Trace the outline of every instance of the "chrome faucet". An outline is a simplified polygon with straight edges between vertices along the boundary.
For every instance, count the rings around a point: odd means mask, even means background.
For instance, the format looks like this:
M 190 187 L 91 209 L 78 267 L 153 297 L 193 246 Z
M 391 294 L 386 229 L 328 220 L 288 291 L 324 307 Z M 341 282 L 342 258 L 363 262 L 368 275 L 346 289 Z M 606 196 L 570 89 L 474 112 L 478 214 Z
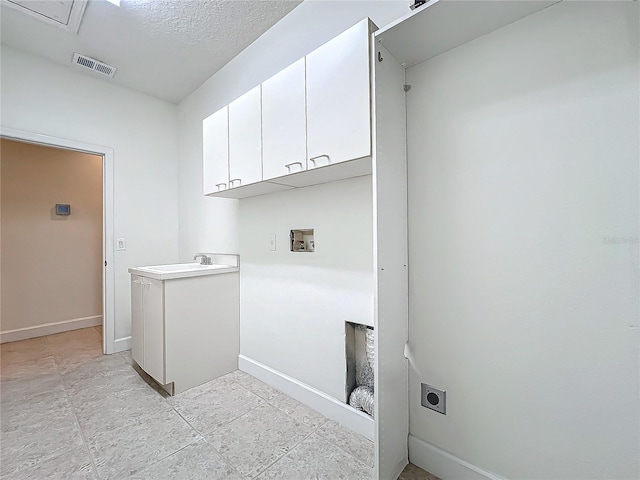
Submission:
M 194 255 L 193 259 L 196 260 L 200 257 L 201 257 L 200 262 L 201 265 L 210 265 L 212 264 L 212 260 L 208 255 L 200 253 L 199 253 L 195 255 Z

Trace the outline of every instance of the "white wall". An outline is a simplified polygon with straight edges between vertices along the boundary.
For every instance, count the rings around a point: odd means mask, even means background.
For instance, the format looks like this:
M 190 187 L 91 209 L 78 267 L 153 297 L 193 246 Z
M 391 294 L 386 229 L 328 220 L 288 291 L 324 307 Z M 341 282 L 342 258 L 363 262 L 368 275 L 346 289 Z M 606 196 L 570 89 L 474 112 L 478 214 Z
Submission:
M 297 379 L 340 400 L 345 400 L 345 321 L 373 325 L 373 276 L 371 175 L 352 179 L 245 199 L 240 202 L 239 222 L 241 266 L 241 354 Z M 314 228 L 315 252 L 290 252 L 289 230 Z M 269 234 L 276 234 L 276 251 L 269 251 L 266 244 Z
M 209 251 L 231 253 L 238 253 L 238 234 L 237 215 L 238 201 L 233 200 L 203 197 L 202 192 L 202 120 L 209 115 L 364 18 L 368 16 L 380 27 L 409 12 L 407 0 L 382 0 L 328 1 L 306 0 L 207 81 L 179 105 L 180 256 L 182 261 L 190 259 L 196 251 Z
M 0 331 L 27 330 L 50 323 L 70 322 L 61 328 L 74 329 L 70 321 L 91 317 L 102 323 L 103 202 L 102 157 L 84 153 L 0 139 L 0 169 L 2 173 L 1 219 L 2 229 L 1 269 L 0 274 L 5 280 L 1 293 Z M 55 206 L 58 202 L 71 204 L 71 216 L 59 216 L 55 214 Z M 42 332 L 30 330 L 36 335 Z
M 114 151 L 114 237 L 126 237 L 127 251 L 115 253 L 115 338 L 130 336 L 130 284 L 127 270 L 130 266 L 173 262 L 178 260 L 178 208 L 176 155 L 177 106 L 109 84 L 107 80 L 95 79 L 74 72 L 71 67 L 63 67 L 46 60 L 3 46 L 1 53 L 1 122 L 4 127 L 111 147 Z
M 514 479 L 639 478 L 639 272 L 638 267 L 639 217 L 639 163 L 638 4 L 630 2 L 564 2 L 408 70 L 409 187 L 410 341 L 416 359 L 410 378 L 410 433 L 480 468 Z M 420 407 L 420 381 L 447 389 L 447 416 Z
M 370 179 L 268 195 L 241 201 L 203 197 L 202 192 L 202 122 L 204 118 L 369 15 L 379 28 L 409 12 L 406 0 L 376 1 L 322 1 L 306 0 L 222 69 L 179 105 L 180 258 L 187 261 L 197 250 L 241 254 L 241 353 L 338 398 L 344 396 L 344 367 L 337 371 L 338 363 L 344 361 L 343 322 L 358 317 L 372 319 L 372 205 Z M 319 251 L 313 254 L 288 254 L 284 249 L 289 229 L 306 225 L 319 231 L 328 243 L 319 240 Z M 347 255 L 338 249 L 338 226 L 354 234 L 352 251 Z M 264 235 L 275 229 L 278 236 L 278 252 L 267 255 Z M 349 209 L 341 204 L 340 198 L 349 199 Z M 298 255 L 315 255 L 304 258 Z

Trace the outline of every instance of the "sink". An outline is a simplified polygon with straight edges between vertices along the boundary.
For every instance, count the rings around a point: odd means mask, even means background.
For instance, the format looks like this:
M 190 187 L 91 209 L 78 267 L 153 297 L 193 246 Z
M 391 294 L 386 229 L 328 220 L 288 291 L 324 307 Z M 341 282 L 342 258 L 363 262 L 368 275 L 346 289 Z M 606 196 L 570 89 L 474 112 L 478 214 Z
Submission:
M 148 270 L 154 270 L 160 272 L 166 273 L 173 272 L 178 272 L 195 270 L 206 269 L 212 269 L 226 267 L 225 265 L 203 265 L 199 263 L 186 263 L 182 264 L 173 264 L 153 266 L 141 267 Z
M 238 266 L 224 264 L 204 265 L 195 263 L 183 263 L 129 268 L 129 273 L 160 280 L 164 280 L 222 273 L 237 271 L 239 270 Z

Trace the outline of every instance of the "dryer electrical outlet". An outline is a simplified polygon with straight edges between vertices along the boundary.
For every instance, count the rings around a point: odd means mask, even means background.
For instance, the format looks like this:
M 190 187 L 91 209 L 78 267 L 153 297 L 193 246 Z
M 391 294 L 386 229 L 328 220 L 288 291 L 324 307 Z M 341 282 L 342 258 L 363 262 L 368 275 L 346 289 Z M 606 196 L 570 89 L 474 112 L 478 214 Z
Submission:
M 437 388 L 421 382 L 421 405 L 425 407 L 440 413 L 446 415 L 446 391 Z

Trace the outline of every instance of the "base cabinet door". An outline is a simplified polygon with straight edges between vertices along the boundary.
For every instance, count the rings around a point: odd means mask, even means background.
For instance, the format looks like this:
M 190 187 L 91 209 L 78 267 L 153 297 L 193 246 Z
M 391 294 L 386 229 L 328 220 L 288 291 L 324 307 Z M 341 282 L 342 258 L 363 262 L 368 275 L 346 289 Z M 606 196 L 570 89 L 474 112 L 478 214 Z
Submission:
M 166 384 L 165 377 L 164 336 L 164 310 L 163 281 L 149 278 L 144 278 L 143 288 L 144 290 L 143 298 L 144 318 L 144 370 L 157 381 L 162 384 Z
M 131 352 L 133 360 L 141 367 L 144 368 L 144 322 L 143 299 L 143 288 L 144 278 L 136 275 L 132 275 L 131 282 L 131 315 L 132 345 Z

